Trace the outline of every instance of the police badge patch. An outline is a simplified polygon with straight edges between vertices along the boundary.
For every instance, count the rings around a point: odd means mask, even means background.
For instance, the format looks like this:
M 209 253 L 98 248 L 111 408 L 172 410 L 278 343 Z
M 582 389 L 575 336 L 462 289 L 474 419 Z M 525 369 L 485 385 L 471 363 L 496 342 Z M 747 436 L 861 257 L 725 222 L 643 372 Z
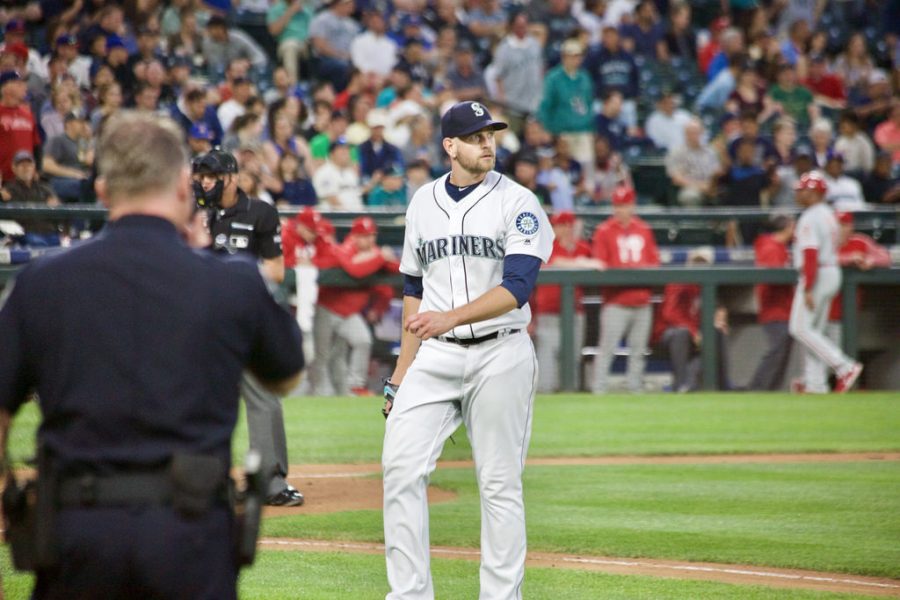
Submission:
M 524 235 L 533 235 L 538 231 L 539 225 L 538 219 L 532 212 L 524 212 L 519 214 L 515 222 L 517 230 Z

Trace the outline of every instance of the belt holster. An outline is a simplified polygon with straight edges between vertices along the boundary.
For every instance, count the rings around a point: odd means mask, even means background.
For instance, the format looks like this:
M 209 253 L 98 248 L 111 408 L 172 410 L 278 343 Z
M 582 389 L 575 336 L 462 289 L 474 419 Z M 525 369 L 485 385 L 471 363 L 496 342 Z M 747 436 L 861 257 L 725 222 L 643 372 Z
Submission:
M 267 478 L 261 467 L 261 454 L 254 449 L 250 449 L 247 454 L 244 466 L 245 479 L 243 489 L 236 490 L 234 511 L 235 519 L 235 560 L 238 567 L 250 565 L 254 562 L 263 506 L 266 494 Z
M 23 571 L 33 571 L 50 568 L 56 565 L 59 555 L 55 532 L 57 511 L 56 494 L 58 479 L 48 451 L 39 446 L 37 459 L 38 475 L 36 480 L 28 480 L 20 486 L 13 474 L 9 471 L 2 497 L 3 517 L 5 533 L 5 539 L 10 546 L 14 568 Z
M 169 473 L 172 489 L 172 507 L 185 518 L 196 518 L 207 514 L 215 500 L 224 497 L 226 476 L 224 463 L 216 456 L 193 454 L 174 454 L 169 467 Z

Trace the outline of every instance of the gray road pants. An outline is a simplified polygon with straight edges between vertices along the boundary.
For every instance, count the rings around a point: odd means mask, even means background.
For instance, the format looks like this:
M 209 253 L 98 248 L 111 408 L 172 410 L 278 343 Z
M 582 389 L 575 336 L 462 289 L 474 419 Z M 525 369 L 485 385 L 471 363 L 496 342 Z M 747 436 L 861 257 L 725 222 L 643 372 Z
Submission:
M 598 346 L 598 353 L 595 359 L 592 393 L 603 393 L 607 391 L 609 371 L 615 355 L 615 350 L 620 340 L 625 335 L 629 352 L 627 368 L 627 387 L 630 392 L 642 392 L 643 376 L 646 361 L 645 356 L 648 345 L 652 323 L 652 313 L 651 306 L 629 307 L 613 304 L 604 304 L 601 310 L 601 327 Z
M 540 313 L 537 318 L 534 339 L 537 358 L 540 366 L 538 384 L 538 393 L 550 393 L 559 391 L 560 379 L 560 365 L 559 360 L 561 345 L 560 316 L 558 314 Z M 574 317 L 573 346 L 573 354 L 575 362 L 575 382 L 577 387 L 579 381 L 584 332 L 584 315 L 576 313 Z
M 338 395 L 347 395 L 350 389 L 356 387 L 367 387 L 368 371 L 373 340 L 371 330 L 362 315 L 358 314 L 343 317 L 317 304 L 313 320 L 313 334 L 316 353 L 310 369 L 310 376 L 313 395 L 319 396 Z

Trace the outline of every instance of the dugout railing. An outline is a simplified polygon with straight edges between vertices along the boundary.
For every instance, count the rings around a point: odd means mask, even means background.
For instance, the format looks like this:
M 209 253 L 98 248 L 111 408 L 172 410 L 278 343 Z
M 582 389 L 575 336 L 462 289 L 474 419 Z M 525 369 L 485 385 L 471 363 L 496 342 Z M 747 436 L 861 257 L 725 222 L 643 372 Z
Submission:
M 715 364 L 717 352 L 713 323 L 718 289 L 723 286 L 749 286 L 758 283 L 795 283 L 797 274 L 792 269 L 758 269 L 747 266 L 715 266 L 701 268 L 673 266 L 653 269 L 596 271 L 544 269 L 540 274 L 539 283 L 559 284 L 562 289 L 560 379 L 563 390 L 575 390 L 575 354 L 573 349 L 574 291 L 576 286 L 627 285 L 661 287 L 668 283 L 695 283 L 701 286 L 701 315 L 703 382 L 705 389 L 715 389 L 717 385 Z M 684 228 L 711 229 L 717 223 L 730 220 L 762 222 L 771 213 L 757 209 L 726 209 L 713 207 L 700 209 L 663 209 L 652 207 L 640 207 L 638 212 L 658 233 L 670 227 L 680 231 Z M 844 270 L 843 297 L 843 343 L 845 351 L 853 357 L 857 354 L 858 319 L 857 290 L 860 285 L 900 285 L 900 267 L 863 272 L 852 269 Z M 99 205 L 66 205 L 55 207 L 15 204 L 0 204 L 0 219 L 21 219 L 25 225 L 30 219 L 49 219 L 62 222 L 102 222 L 106 217 L 106 209 Z M 399 245 L 402 241 L 403 209 L 374 209 L 363 212 L 324 212 L 340 229 L 348 229 L 352 219 L 361 214 L 372 216 L 380 224 L 379 243 Z M 895 243 L 897 239 L 897 207 L 879 207 L 856 213 L 857 228 L 866 231 L 883 243 Z M 401 286 L 400 276 L 384 276 L 358 281 L 340 272 L 325 271 L 320 274 L 320 283 L 350 286 L 378 282 Z M 15 263 L 27 262 L 36 252 L 0 249 L 0 285 L 18 269 Z M 611 213 L 608 208 L 579 209 L 587 231 Z M 279 210 L 283 217 L 296 214 L 296 207 Z M 699 239 L 692 244 L 705 243 Z
M 574 343 L 575 287 L 580 286 L 614 286 L 619 285 L 661 287 L 669 283 L 693 283 L 701 286 L 701 330 L 703 341 L 701 352 L 704 389 L 713 390 L 717 388 L 716 356 L 722 349 L 717 348 L 713 317 L 717 303 L 718 289 L 723 286 L 749 286 L 760 283 L 791 284 L 796 283 L 797 273 L 791 269 L 762 269 L 749 267 L 712 266 L 700 267 L 676 267 L 598 271 L 594 270 L 544 269 L 539 273 L 538 284 L 560 284 L 561 290 L 560 332 L 561 336 L 560 362 L 559 366 L 561 388 L 565 391 L 576 391 L 576 359 Z M 841 293 L 843 297 L 843 346 L 848 355 L 857 357 L 858 316 L 857 291 L 860 285 L 879 285 L 900 286 L 900 267 L 866 270 L 845 269 Z M 395 274 L 374 276 L 356 280 L 340 270 L 326 270 L 319 273 L 318 284 L 352 287 L 364 285 L 387 284 L 397 287 L 402 286 L 402 276 Z M 0 270 L 0 285 L 14 275 L 21 265 L 1 265 Z
M 540 271 L 538 284 L 556 284 L 561 286 L 560 334 L 560 383 L 562 391 L 575 391 L 577 387 L 575 366 L 580 357 L 575 356 L 574 339 L 575 289 L 579 286 L 614 286 L 618 285 L 660 287 L 670 283 L 697 283 L 701 289 L 701 354 L 704 390 L 718 389 L 716 358 L 721 349 L 716 347 L 714 316 L 719 288 L 723 286 L 751 286 L 758 283 L 791 284 L 796 283 L 797 273 L 792 269 L 764 269 L 749 267 L 711 266 L 701 268 L 674 266 L 662 268 L 607 270 L 603 271 L 559 269 L 548 268 Z M 857 356 L 858 315 L 857 292 L 860 285 L 881 285 L 900 286 L 900 267 L 865 271 L 845 268 L 842 289 L 844 307 L 842 320 L 844 349 L 852 358 Z M 340 270 L 327 270 L 319 273 L 319 285 L 355 286 L 381 283 L 400 287 L 403 279 L 398 275 L 379 275 L 357 281 Z
M 740 224 L 753 223 L 763 226 L 774 210 L 798 213 L 800 208 L 783 208 L 773 209 L 725 207 L 671 208 L 652 205 L 639 205 L 636 214 L 649 223 L 659 245 L 725 245 L 727 224 L 736 222 Z M 18 220 L 26 227 L 29 220 L 47 220 L 61 222 L 101 222 L 106 219 L 106 209 L 100 204 L 68 204 L 56 207 L 17 203 L 0 203 L 0 220 Z M 363 211 L 322 211 L 323 215 L 332 221 L 340 238 L 347 233 L 354 218 L 363 215 L 372 217 L 379 226 L 378 243 L 399 246 L 403 241 L 405 207 L 370 207 Z M 900 207 L 869 205 L 868 209 L 854 212 L 856 229 L 872 236 L 878 243 L 889 245 L 900 243 L 897 224 Z M 612 214 L 611 206 L 601 207 L 577 207 L 574 213 L 582 219 L 587 235 L 602 221 Z M 292 217 L 300 211 L 299 207 L 283 207 L 278 212 L 284 217 Z

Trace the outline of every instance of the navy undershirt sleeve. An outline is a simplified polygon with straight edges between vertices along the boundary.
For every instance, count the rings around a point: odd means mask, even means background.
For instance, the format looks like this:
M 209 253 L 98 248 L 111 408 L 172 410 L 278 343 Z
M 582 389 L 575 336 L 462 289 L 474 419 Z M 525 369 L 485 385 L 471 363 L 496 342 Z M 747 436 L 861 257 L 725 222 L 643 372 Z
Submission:
M 528 300 L 535 286 L 539 270 L 542 262 L 540 258 L 528 255 L 518 254 L 513 254 L 505 256 L 504 261 L 503 279 L 500 285 L 505 288 L 516 298 L 517 305 L 520 309 Z
M 421 299 L 423 295 L 423 279 L 424 278 L 410 275 L 404 275 L 403 296 L 412 296 Z

